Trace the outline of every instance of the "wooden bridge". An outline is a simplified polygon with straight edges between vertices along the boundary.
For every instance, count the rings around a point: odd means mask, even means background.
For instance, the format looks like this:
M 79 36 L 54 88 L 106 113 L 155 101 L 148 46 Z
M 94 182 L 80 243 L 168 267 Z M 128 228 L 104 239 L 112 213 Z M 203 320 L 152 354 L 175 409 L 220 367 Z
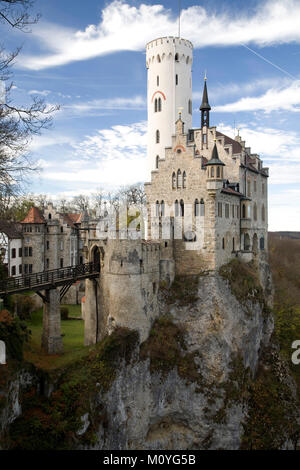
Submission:
M 72 284 L 79 280 L 92 279 L 96 280 L 99 276 L 100 272 L 100 263 L 88 263 L 35 273 L 17 277 L 13 277 L 0 281 L 0 297 L 8 295 L 30 291 L 34 291 L 43 299 L 44 305 L 43 323 L 42 348 L 49 354 L 59 354 L 63 353 L 63 346 L 61 332 L 60 303 Z
M 0 281 L 0 296 L 9 295 L 17 293 L 21 293 L 27 291 L 35 291 L 40 295 L 39 291 L 51 289 L 63 286 L 61 290 L 61 299 L 66 293 L 70 286 L 78 280 L 90 278 L 95 278 L 99 275 L 100 267 L 98 263 L 87 263 L 47 271 L 15 277 L 11 277 L 4 280 Z

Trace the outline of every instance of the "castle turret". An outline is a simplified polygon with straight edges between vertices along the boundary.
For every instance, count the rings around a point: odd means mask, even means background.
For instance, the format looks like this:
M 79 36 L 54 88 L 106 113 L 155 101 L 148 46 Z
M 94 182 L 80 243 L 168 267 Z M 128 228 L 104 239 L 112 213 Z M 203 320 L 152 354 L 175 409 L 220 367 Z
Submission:
M 215 140 L 211 158 L 205 165 L 207 169 L 207 187 L 208 191 L 215 191 L 222 188 L 223 184 L 223 168 L 225 165 L 220 159 L 218 153 L 216 142 Z
M 157 169 L 158 160 L 165 158 L 165 147 L 170 147 L 172 143 L 172 135 L 175 134 L 175 122 L 179 112 L 181 110 L 182 120 L 185 124 L 186 131 L 192 127 L 192 75 L 191 70 L 193 58 L 193 46 L 190 41 L 177 37 L 164 37 L 149 42 L 146 47 L 146 61 L 148 72 L 148 95 L 147 99 L 148 111 L 148 172 Z

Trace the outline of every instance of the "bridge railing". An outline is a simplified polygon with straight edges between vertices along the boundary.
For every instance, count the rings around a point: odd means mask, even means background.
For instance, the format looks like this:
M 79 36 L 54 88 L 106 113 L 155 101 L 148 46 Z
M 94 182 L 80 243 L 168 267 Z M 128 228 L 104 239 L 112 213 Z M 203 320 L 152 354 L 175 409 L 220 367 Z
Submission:
M 99 264 L 95 263 L 87 263 L 47 271 L 31 274 L 27 274 L 23 276 L 13 277 L 0 281 L 0 293 L 8 293 L 11 291 L 34 288 L 45 285 L 58 283 L 62 280 L 74 279 L 74 283 L 78 277 L 87 276 L 90 274 L 98 273 L 100 269 Z

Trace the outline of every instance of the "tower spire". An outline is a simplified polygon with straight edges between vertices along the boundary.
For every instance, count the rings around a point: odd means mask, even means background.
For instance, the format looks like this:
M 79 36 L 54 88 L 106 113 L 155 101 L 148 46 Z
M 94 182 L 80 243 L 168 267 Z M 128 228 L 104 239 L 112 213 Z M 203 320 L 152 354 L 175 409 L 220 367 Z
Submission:
M 207 82 L 207 77 L 205 71 L 204 85 L 202 101 L 200 108 L 201 114 L 201 127 L 209 127 L 209 112 L 211 108 L 208 101 Z

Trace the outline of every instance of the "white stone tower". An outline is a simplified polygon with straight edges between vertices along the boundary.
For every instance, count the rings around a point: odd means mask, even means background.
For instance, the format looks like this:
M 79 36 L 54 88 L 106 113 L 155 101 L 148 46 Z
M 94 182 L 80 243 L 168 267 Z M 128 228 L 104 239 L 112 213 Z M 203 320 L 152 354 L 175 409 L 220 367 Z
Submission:
M 192 127 L 192 74 L 193 46 L 190 41 L 177 37 L 162 37 L 148 43 L 146 47 L 146 63 L 148 71 L 147 92 L 148 120 L 148 145 L 147 149 L 148 163 L 148 174 L 150 177 L 150 172 L 158 167 L 159 159 L 164 159 L 165 151 L 164 149 L 171 146 L 171 137 L 175 132 L 175 123 L 178 118 L 178 113 L 181 112 L 181 117 L 185 125 L 185 132 Z

